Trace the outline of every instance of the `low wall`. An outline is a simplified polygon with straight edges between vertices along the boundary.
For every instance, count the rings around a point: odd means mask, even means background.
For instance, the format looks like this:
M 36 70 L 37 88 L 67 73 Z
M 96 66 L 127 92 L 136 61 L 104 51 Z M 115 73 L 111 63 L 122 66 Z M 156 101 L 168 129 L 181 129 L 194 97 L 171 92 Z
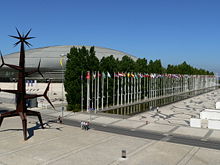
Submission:
M 193 127 L 201 128 L 201 119 L 194 118 L 190 118 L 190 126 Z
M 216 102 L 216 109 L 219 109 L 220 111 L 220 102 Z
M 220 120 L 208 120 L 208 128 L 211 129 L 219 129 L 220 131 Z
M 200 119 L 207 119 L 216 120 L 220 120 L 220 110 L 206 109 L 204 111 L 200 112 Z

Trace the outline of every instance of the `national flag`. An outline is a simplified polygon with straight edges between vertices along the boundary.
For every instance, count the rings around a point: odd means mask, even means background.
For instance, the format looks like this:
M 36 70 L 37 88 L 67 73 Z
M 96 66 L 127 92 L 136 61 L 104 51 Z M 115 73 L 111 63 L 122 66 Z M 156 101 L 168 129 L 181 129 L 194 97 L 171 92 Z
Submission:
M 119 78 L 120 77 L 123 77 L 124 76 L 123 73 L 118 73 Z
M 152 74 L 151 73 L 150 78 L 155 78 L 156 76 L 156 74 Z
M 138 78 L 137 74 L 134 74 L 134 77 L 137 78 Z
M 109 72 L 107 72 L 107 77 L 111 78 L 111 76 Z
M 60 64 L 63 68 L 63 58 L 61 58 L 60 60 Z
M 93 78 L 94 80 L 96 78 L 96 74 L 94 72 L 92 76 Z
M 150 75 L 145 73 L 144 76 L 145 77 L 150 77 Z
M 86 80 L 87 78 L 89 81 L 90 77 L 90 72 L 88 71 L 86 76 Z
M 143 76 L 140 72 L 138 75 L 141 79 Z
M 105 78 L 106 78 L 106 76 L 104 72 L 102 72 L 102 77 Z
M 114 77 L 118 78 L 119 77 L 117 73 L 114 73 Z

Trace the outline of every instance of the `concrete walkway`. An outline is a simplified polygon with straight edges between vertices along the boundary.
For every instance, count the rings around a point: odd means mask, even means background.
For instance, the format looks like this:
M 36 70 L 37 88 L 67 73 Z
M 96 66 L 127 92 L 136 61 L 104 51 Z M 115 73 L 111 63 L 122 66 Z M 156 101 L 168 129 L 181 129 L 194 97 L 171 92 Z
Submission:
M 189 121 L 191 117 L 199 117 L 199 113 L 206 108 L 215 109 L 215 102 L 220 100 L 220 89 L 215 91 L 214 91 L 192 98 L 181 101 L 159 108 L 159 113 L 155 110 L 145 112 L 134 116 L 129 118 L 122 118 L 112 117 L 108 115 L 102 114 L 96 114 L 92 113 L 92 114 L 86 112 L 84 113 L 76 113 L 65 111 L 64 114 L 64 118 L 67 119 L 77 121 L 88 121 L 92 124 L 99 124 L 103 126 L 112 126 L 126 128 L 132 130 L 139 130 L 148 131 L 165 134 L 174 135 L 190 136 L 198 139 L 215 140 L 220 140 L 220 130 L 214 130 L 195 128 L 189 127 Z M 42 113 L 56 118 L 62 114 L 60 108 L 55 111 L 51 109 L 43 110 L 35 109 Z
M 81 130 L 80 127 L 74 127 L 61 124 L 46 122 L 46 129 L 41 129 L 35 119 L 29 117 L 28 130 L 30 137 L 27 141 L 23 141 L 20 118 L 17 117 L 13 118 L 9 118 L 4 121 L 0 130 L 0 165 L 6 165 L 27 165 L 31 164 L 36 165 L 47 164 L 56 165 L 61 164 L 70 165 L 74 164 L 85 165 L 89 164 L 93 165 L 104 165 L 129 164 L 134 165 L 138 164 L 161 165 L 187 164 L 198 165 L 212 164 L 215 165 L 220 163 L 220 150 L 210 149 L 166 142 L 169 139 L 153 140 L 103 132 L 91 129 L 88 131 Z M 121 158 L 121 150 L 126 150 L 127 154 L 127 158 L 125 159 Z
M 30 138 L 24 142 L 21 128 L 21 121 L 18 117 L 5 119 L 0 130 L 0 164 L 15 164 L 19 165 L 32 164 L 86 164 L 102 165 L 109 164 L 129 164 L 134 165 L 138 164 L 161 165 L 184 165 L 182 164 L 193 165 L 220 164 L 220 150 L 209 149 L 195 146 L 172 143 L 168 142 L 171 135 L 180 136 L 207 141 L 215 141 L 220 142 L 220 131 L 214 130 L 191 128 L 188 125 L 190 115 L 197 115 L 203 108 L 214 108 L 214 102 L 219 100 L 219 90 L 212 92 L 172 104 L 164 107 L 160 107 L 159 112 L 153 111 L 146 112 L 126 119 L 107 116 L 105 115 L 91 115 L 87 113 L 80 113 L 64 112 L 65 119 L 76 121 L 86 120 L 91 122 L 91 125 L 96 124 L 100 125 L 104 127 L 113 126 L 119 128 L 125 128 L 131 131 L 149 131 L 165 135 L 165 138 L 158 140 L 153 140 L 99 131 L 92 129 L 88 131 L 81 130 L 79 126 L 75 127 L 51 122 L 46 118 L 50 117 L 53 119 L 58 117 L 61 113 L 59 109 L 53 111 L 49 109 L 45 110 L 38 109 L 42 114 L 47 129 L 40 129 L 36 118 L 28 118 L 28 125 Z M 121 158 L 121 150 L 127 150 L 127 159 Z M 14 108 L 10 105 L 0 104 L 1 108 Z M 147 120 L 149 124 L 145 124 Z

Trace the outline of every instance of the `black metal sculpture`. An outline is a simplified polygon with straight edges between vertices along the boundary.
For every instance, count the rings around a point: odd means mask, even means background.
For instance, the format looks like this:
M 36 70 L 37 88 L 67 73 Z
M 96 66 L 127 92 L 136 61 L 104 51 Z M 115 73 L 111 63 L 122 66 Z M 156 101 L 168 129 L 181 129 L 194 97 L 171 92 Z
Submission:
M 47 96 L 47 91 L 48 93 L 49 89 L 50 82 L 49 82 L 45 91 L 44 94 L 40 95 L 35 94 L 33 95 L 26 94 L 26 90 L 25 77 L 37 72 L 43 77 L 42 73 L 40 71 L 40 67 L 41 59 L 39 62 L 38 68 L 32 71 L 28 72 L 25 71 L 25 44 L 29 47 L 33 45 L 26 41 L 35 37 L 28 37 L 29 34 L 31 30 L 30 29 L 26 35 L 21 35 L 17 28 L 18 36 L 9 36 L 17 39 L 20 40 L 13 45 L 16 46 L 21 43 L 20 48 L 20 55 L 19 66 L 14 65 L 5 63 L 2 54 L 1 55 L 2 64 L 1 64 L 0 68 L 4 66 L 4 65 L 14 69 L 18 71 L 18 75 L 17 90 L 6 90 L 0 89 L 0 91 L 10 93 L 12 93 L 16 95 L 16 110 L 7 112 L 0 114 L 0 126 L 1 126 L 3 119 L 7 117 L 20 116 L 20 117 L 22 121 L 23 130 L 24 140 L 27 140 L 27 117 L 25 116 L 37 116 L 40 122 L 42 128 L 44 128 L 40 112 L 33 111 L 29 110 L 27 110 L 26 101 L 27 99 L 31 99 L 43 96 L 50 104 L 53 108 L 55 108 L 54 107 L 51 102 Z

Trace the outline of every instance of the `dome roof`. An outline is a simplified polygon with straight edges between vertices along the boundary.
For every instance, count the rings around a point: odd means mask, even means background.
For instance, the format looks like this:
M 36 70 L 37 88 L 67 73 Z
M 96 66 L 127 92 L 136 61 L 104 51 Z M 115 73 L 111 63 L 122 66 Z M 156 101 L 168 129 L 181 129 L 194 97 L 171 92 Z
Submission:
M 65 54 L 69 53 L 71 48 L 74 46 L 74 47 L 80 48 L 83 46 L 75 46 L 67 45 L 69 46 L 54 46 L 46 47 L 31 49 L 25 51 L 25 63 L 27 68 L 36 68 L 38 65 L 40 58 L 41 60 L 41 70 L 61 70 L 60 61 L 59 63 L 61 54 Z M 128 54 L 121 51 L 118 51 L 113 49 L 98 47 L 95 46 L 95 49 L 96 55 L 99 60 L 103 58 L 101 57 L 106 57 L 112 55 L 117 59 L 121 60 L 123 56 L 127 55 L 128 56 L 134 60 L 138 59 L 136 57 Z M 5 62 L 8 63 L 18 65 L 19 59 L 19 51 L 15 53 L 9 54 L 5 56 L 4 57 Z M 88 49 L 92 46 L 84 46 Z

